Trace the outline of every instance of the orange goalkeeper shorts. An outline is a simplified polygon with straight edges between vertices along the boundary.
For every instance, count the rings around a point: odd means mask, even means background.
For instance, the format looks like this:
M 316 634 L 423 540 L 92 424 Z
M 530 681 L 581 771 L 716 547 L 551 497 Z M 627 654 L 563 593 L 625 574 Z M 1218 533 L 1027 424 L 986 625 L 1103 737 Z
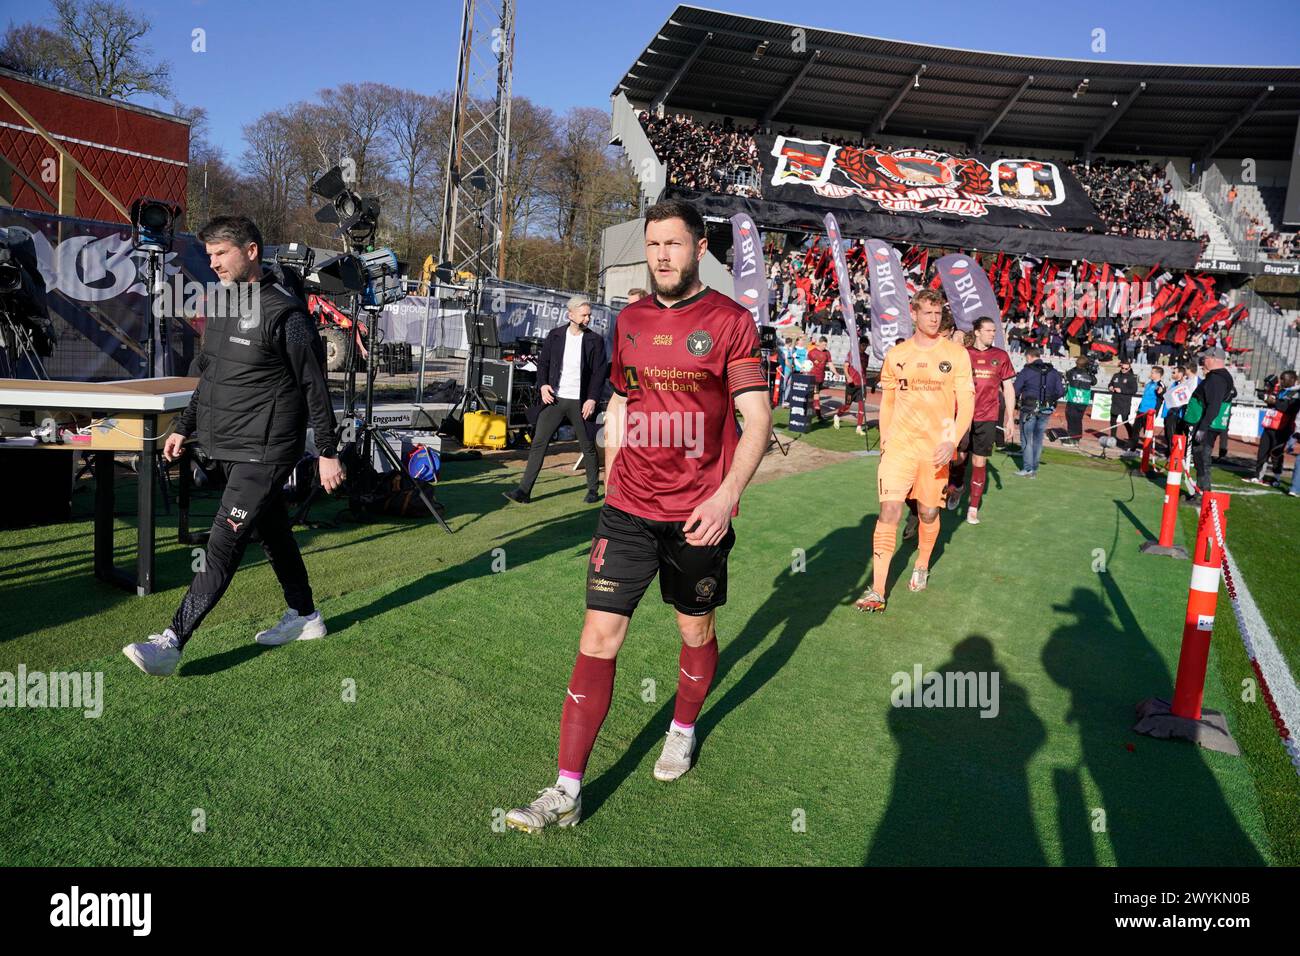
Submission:
M 880 501 L 903 501 L 910 496 L 916 499 L 920 507 L 935 508 L 943 506 L 950 465 L 946 462 L 940 467 L 933 466 L 932 451 L 905 449 L 883 451 L 878 468 L 878 492 Z

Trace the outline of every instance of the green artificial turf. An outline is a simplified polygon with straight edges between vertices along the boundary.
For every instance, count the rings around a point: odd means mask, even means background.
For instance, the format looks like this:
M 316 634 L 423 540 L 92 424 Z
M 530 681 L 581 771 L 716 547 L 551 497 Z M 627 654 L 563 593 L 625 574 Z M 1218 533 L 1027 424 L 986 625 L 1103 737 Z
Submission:
M 1158 526 L 1162 488 L 1120 465 L 1049 452 L 1037 480 L 1016 479 L 1012 459 L 995 453 L 980 527 L 946 512 L 928 592 L 913 595 L 905 587 L 915 543 L 903 541 L 894 562 L 887 613 L 862 615 L 850 606 L 867 582 L 877 458 L 863 457 L 752 487 L 745 496 L 730 564 L 730 601 L 717 618 L 721 652 L 716 683 L 700 718 L 698 766 L 672 785 L 654 782 L 650 771 L 672 713 L 678 650 L 672 615 L 651 586 L 619 659 L 614 702 L 589 766 L 580 827 L 530 836 L 503 829 L 501 814 L 553 780 L 559 713 L 581 626 L 587 553 L 599 506 L 581 505 L 582 481 L 566 469 L 545 471 L 530 506 L 507 506 L 499 495 L 517 480 L 517 466 L 448 462 L 440 492 L 456 535 L 427 522 L 395 520 L 299 532 L 317 600 L 332 629 L 327 639 L 266 650 L 250 640 L 284 605 L 261 549 L 251 548 L 229 592 L 192 641 L 176 677 L 147 678 L 120 655 L 120 646 L 164 628 L 189 579 L 192 556 L 161 523 L 157 594 L 135 599 L 92 578 L 88 519 L 0 536 L 0 668 L 102 670 L 106 702 L 98 720 L 67 710 L 0 710 L 0 862 L 8 864 L 883 864 L 1300 864 L 1297 782 L 1262 706 L 1239 700 L 1243 659 L 1225 599 L 1220 603 L 1205 704 L 1225 711 L 1246 753 L 1239 759 L 1131 733 L 1135 703 L 1173 688 L 1190 565 L 1138 554 L 1138 544 Z M 1275 633 L 1295 617 L 1287 567 L 1268 556 L 1270 539 L 1295 541 L 1298 513 L 1277 503 L 1232 503 L 1228 538 Z M 985 720 L 974 710 L 891 707 L 893 676 L 914 669 L 998 674 L 1000 714 Z M 863 442 L 852 430 L 823 428 L 803 439 Z

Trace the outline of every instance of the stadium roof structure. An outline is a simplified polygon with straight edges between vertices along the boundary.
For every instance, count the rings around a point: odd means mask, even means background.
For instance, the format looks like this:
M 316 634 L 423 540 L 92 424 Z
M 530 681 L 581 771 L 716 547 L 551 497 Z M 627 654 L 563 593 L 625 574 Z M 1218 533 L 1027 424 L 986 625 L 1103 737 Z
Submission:
M 868 138 L 888 134 L 966 142 L 974 152 L 987 146 L 1026 146 L 1073 151 L 1084 156 L 1100 153 L 1150 154 L 1155 156 L 1290 158 L 1300 111 L 1300 67 L 1174 65 L 1036 57 L 967 50 L 885 39 L 679 5 L 614 89 L 635 103 L 753 118 L 776 127 L 787 124 L 859 131 Z

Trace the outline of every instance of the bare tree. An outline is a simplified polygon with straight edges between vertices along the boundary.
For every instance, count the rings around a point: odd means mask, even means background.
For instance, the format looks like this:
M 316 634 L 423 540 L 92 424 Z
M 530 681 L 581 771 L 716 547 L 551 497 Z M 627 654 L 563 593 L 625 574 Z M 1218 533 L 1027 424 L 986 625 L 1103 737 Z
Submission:
M 356 183 L 352 185 L 371 191 L 378 180 L 385 176 L 391 161 L 386 140 L 388 120 L 393 108 L 394 88 L 378 83 L 366 82 L 358 84 L 347 83 L 335 88 L 323 90 L 320 94 L 322 107 L 331 112 L 340 132 L 344 157 L 355 163 Z
M 168 95 L 170 91 L 170 67 L 167 62 L 153 59 L 150 50 L 142 43 L 151 28 L 147 19 L 110 0 L 52 0 L 60 30 L 72 53 L 65 64 L 72 85 L 96 95 L 126 99 L 142 93 Z
M 72 57 L 71 48 L 64 37 L 44 27 L 34 24 L 15 25 L 11 23 L 0 43 L 0 66 L 32 77 L 42 81 L 65 86 L 69 84 L 67 64 Z
M 303 206 L 293 163 L 294 142 L 289 118 L 285 111 L 272 111 L 243 127 L 247 147 L 242 158 L 247 194 L 246 213 L 258 223 L 266 243 L 274 244 L 300 237 L 290 234 L 291 224 L 295 212 Z
M 394 164 L 401 181 L 401 213 L 404 226 L 402 234 L 405 257 L 414 268 L 414 238 L 417 210 L 417 186 L 430 178 L 437 165 L 437 153 L 440 147 L 444 150 L 450 133 L 450 97 L 433 97 L 410 90 L 392 90 L 391 97 L 392 106 L 387 118 L 386 129 L 394 150 Z
M 187 228 L 194 231 L 214 216 L 236 212 L 239 193 L 239 175 L 226 161 L 222 150 L 210 141 L 207 109 L 197 106 L 189 107 L 179 102 L 172 102 L 172 114 L 190 121 L 187 180 L 186 221 Z
M 629 173 L 618 168 L 608 145 L 608 117 L 597 108 L 572 108 L 561 121 L 556 145 L 547 164 L 543 182 L 539 189 L 553 222 L 557 238 L 565 251 L 560 263 L 559 286 L 570 289 L 572 282 L 580 283 L 585 288 L 592 284 L 591 253 L 599 239 L 598 230 L 609 223 L 611 216 L 624 211 L 635 198 L 635 187 Z
M 556 143 L 555 129 L 557 120 L 553 112 L 522 97 L 512 99 L 510 155 L 503 207 L 503 242 L 507 245 L 506 277 L 512 278 L 523 274 L 530 266 L 516 258 L 535 253 L 535 247 L 516 241 L 529 236 L 543 207 L 542 189 Z

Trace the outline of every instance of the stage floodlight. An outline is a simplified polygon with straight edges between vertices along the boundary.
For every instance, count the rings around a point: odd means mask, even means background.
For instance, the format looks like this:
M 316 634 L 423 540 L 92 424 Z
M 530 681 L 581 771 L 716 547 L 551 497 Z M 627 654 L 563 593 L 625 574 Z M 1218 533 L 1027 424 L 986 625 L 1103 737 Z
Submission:
M 131 209 L 132 239 L 133 247 L 138 250 L 154 252 L 170 252 L 175 230 L 175 224 L 181 213 L 181 209 L 178 204 L 154 198 L 144 197 L 134 200 Z

